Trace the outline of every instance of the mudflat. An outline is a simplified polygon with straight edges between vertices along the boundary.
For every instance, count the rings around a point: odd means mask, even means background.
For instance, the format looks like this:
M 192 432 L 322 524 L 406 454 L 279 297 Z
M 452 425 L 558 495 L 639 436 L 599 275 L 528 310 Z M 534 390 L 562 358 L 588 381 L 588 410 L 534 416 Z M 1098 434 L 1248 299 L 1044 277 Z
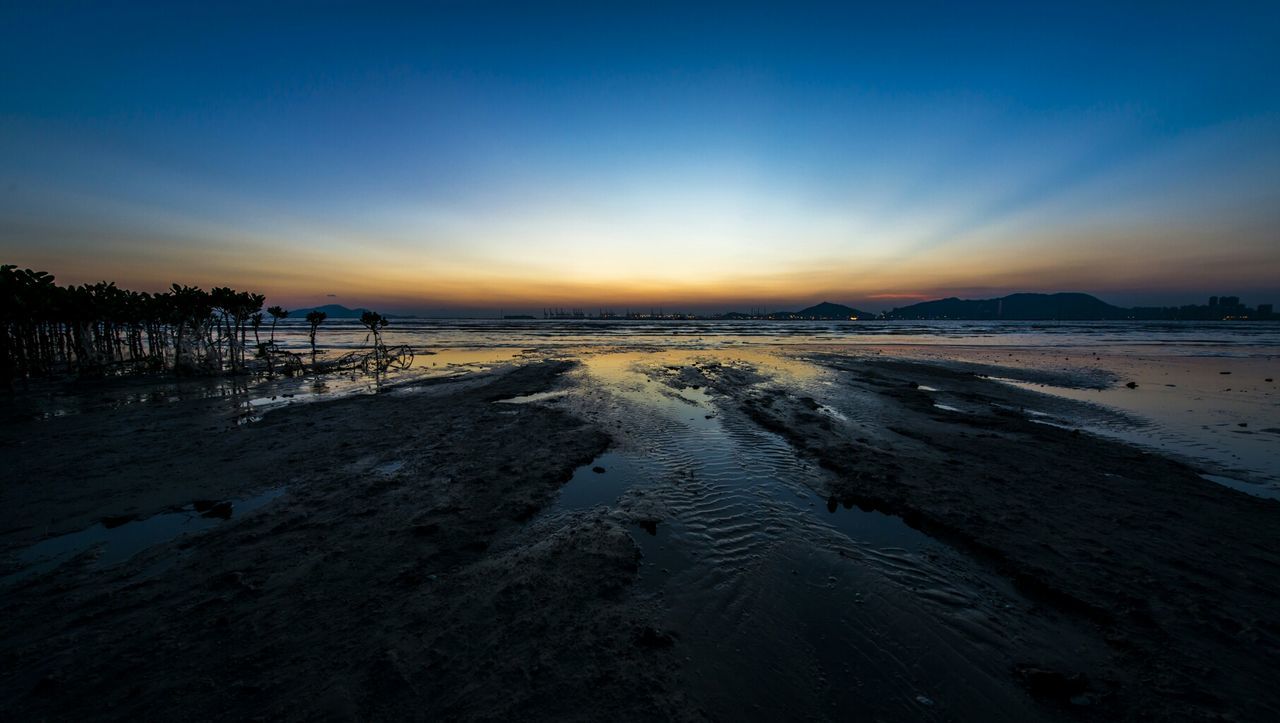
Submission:
M 380 393 L 286 406 L 246 421 L 218 396 L 145 404 L 86 406 L 77 413 L 33 420 L 18 397 L 0 431 L 1 693 L 18 718 L 623 718 L 866 718 L 886 720 L 1269 719 L 1280 717 L 1280 695 L 1270 683 L 1280 669 L 1280 550 L 1275 533 L 1280 504 L 1208 482 L 1193 465 L 1090 434 L 1070 425 L 1070 408 L 1050 420 L 1026 410 L 1046 407 L 1039 394 L 983 378 L 965 366 L 839 354 L 628 351 L 532 356 L 455 378 L 409 381 Z M 104 564 L 118 534 L 167 515 L 201 529 L 151 540 L 126 559 Z M 39 567 L 29 550 L 91 529 L 108 541 L 67 551 L 51 565 Z

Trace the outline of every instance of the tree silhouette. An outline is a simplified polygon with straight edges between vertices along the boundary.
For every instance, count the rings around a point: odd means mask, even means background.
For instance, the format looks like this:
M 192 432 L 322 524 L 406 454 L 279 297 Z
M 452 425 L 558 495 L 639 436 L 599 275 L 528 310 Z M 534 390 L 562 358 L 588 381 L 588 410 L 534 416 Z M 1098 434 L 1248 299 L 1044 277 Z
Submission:
M 259 335 L 259 331 L 264 319 L 262 312 L 257 312 L 252 315 L 251 320 L 251 324 L 255 337 L 255 347 L 261 349 L 261 343 Z
M 367 328 L 370 333 L 366 338 L 366 344 L 372 336 L 373 342 L 375 370 L 381 371 L 384 366 L 385 349 L 381 336 L 381 330 L 387 326 L 389 322 L 385 317 L 378 313 L 370 311 L 364 311 L 360 317 L 361 324 Z
M 156 294 L 124 290 L 109 282 L 61 287 L 49 273 L 4 264 L 0 269 L 0 380 L 10 386 L 15 379 L 67 373 L 85 376 L 171 369 L 183 373 L 245 370 L 245 342 L 249 323 L 260 326 L 254 319 L 266 298 L 261 295 L 220 287 L 209 293 L 195 287 L 173 284 L 167 292 Z
M 309 336 L 311 351 L 312 365 L 315 366 L 316 360 L 316 336 L 319 325 L 327 318 L 326 312 L 314 310 L 307 314 L 305 318 L 309 325 Z
M 274 334 L 277 322 L 288 317 L 290 312 L 277 305 L 268 308 L 268 312 L 272 318 L 272 322 L 270 338 L 270 342 L 274 345 Z
M 271 375 L 282 365 L 289 374 L 306 369 L 301 356 L 277 347 L 274 338 L 276 324 L 290 315 L 278 305 L 265 310 L 272 320 L 270 340 L 263 342 L 260 337 L 265 296 L 218 286 L 207 292 L 200 288 L 175 283 L 162 293 L 133 292 L 107 282 L 59 287 L 50 273 L 0 264 L 0 382 L 11 387 L 16 380 L 59 375 L 96 376 L 168 371 L 178 374 L 247 373 L 257 368 L 246 355 L 248 330 L 253 331 L 258 357 Z M 361 319 L 373 344 L 372 352 L 346 354 L 318 365 L 316 335 L 327 315 L 319 311 L 307 314 L 313 369 L 322 370 L 409 368 L 414 354 L 407 345 L 388 352 L 381 333 L 389 322 L 383 315 L 368 311 Z

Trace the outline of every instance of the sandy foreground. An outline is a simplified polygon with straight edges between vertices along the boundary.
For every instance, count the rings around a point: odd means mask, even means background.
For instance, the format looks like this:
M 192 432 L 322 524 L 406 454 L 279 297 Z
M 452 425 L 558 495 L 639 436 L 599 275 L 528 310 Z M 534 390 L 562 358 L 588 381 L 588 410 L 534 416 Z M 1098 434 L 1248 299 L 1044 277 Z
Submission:
M 247 418 L 235 398 L 194 396 L 153 403 L 82 405 L 74 413 L 33 421 L 29 401 L 15 397 L 0 429 L 0 691 L 9 719 L 613 718 L 953 720 L 1280 719 L 1280 504 L 1207 482 L 1192 465 L 1079 431 L 1070 420 L 1102 412 L 983 378 L 971 366 L 845 354 L 635 350 L 624 353 L 531 356 L 470 374 L 406 382 L 383 393 L 292 405 Z M 97 540 L 44 565 L 29 551 L 90 532 Z M 1049 373 L 1009 369 L 1001 375 L 1043 382 Z M 119 387 L 77 391 L 118 398 Z

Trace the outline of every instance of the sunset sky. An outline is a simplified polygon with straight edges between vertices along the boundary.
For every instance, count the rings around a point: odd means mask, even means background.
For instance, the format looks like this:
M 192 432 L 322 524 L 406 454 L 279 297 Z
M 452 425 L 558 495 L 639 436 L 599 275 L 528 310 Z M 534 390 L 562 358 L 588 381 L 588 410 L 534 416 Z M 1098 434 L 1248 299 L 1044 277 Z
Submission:
M 878 309 L 948 295 L 983 297 L 1015 291 L 1087 291 L 1116 303 L 1187 303 L 1224 293 L 1280 304 L 1280 3 L 1160 3 L 1147 10 L 1118 10 L 1119 3 L 1020 3 L 976 9 L 967 3 L 781 4 L 458 1 L 370 9 L 326 3 L 243 5 L 5 3 L 0 15 L 0 262 L 47 269 L 63 283 L 112 280 L 134 289 L 158 289 L 173 281 L 254 289 L 287 306 L 334 302 L 397 311 L 557 306 L 715 309 L 799 305 L 825 299 Z

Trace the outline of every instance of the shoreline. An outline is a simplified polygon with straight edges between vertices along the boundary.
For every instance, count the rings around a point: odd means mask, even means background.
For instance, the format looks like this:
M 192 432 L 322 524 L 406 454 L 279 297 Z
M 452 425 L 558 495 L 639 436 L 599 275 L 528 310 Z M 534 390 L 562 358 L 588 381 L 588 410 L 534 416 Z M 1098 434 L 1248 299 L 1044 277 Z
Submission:
M 456 377 L 409 381 L 396 393 L 350 396 L 274 408 L 250 425 L 227 424 L 221 397 L 101 410 L 2 428 L 4 463 L 27 483 L 6 486 L 0 550 L 7 559 L 36 541 L 110 517 L 145 518 L 197 500 L 229 500 L 262 489 L 285 489 L 279 498 L 199 532 L 158 542 L 119 566 L 95 569 L 92 551 L 7 588 L 0 687 L 24 715 L 272 715 L 422 715 L 482 716 L 575 714 L 723 718 L 758 692 L 733 686 L 766 668 L 753 650 L 824 672 L 771 691 L 813 715 L 830 715 L 822 703 L 867 703 L 851 682 L 883 688 L 871 708 L 892 719 L 966 717 L 995 700 L 1034 718 L 1264 717 L 1280 710 L 1268 688 L 1280 626 L 1268 603 L 1280 592 L 1280 557 L 1266 544 L 1280 505 L 1206 482 L 1189 466 L 1101 437 L 1039 423 L 1024 411 L 1035 392 L 976 377 L 972 370 L 814 349 L 773 354 L 709 349 L 644 353 L 595 350 L 563 361 L 520 359 Z M 885 655 L 934 652 L 955 668 L 876 673 L 870 662 L 843 674 L 824 653 L 745 622 L 797 605 L 845 610 L 830 639 L 856 641 L 868 629 L 900 630 Z M 900 552 L 834 534 L 802 501 L 837 518 L 900 520 L 929 537 L 917 552 Z M 560 491 L 596 482 L 617 485 L 617 500 L 567 508 Z M 697 609 L 731 603 L 727 589 L 746 591 L 743 622 L 698 622 Z M 717 562 L 721 541 L 744 535 L 756 551 Z M 783 465 L 719 477 L 712 471 L 768 452 L 750 465 Z M 740 523 L 705 516 L 729 504 L 744 506 Z M 809 639 L 799 620 L 774 620 L 773 629 Z M 754 475 L 754 493 L 741 498 L 734 475 Z M 720 647 L 728 639 L 747 651 L 731 664 Z M 309 647 L 327 651 L 327 660 L 294 657 Z M 702 486 L 720 502 L 685 499 Z M 315 631 L 295 628 L 299 620 L 323 620 Z M 322 696 L 313 681 L 341 681 Z M 871 600 L 852 616 L 845 600 Z M 796 487 L 770 491 L 778 474 Z M 667 463 L 652 455 L 688 447 Z M 114 685 L 125 674 L 137 690 Z

